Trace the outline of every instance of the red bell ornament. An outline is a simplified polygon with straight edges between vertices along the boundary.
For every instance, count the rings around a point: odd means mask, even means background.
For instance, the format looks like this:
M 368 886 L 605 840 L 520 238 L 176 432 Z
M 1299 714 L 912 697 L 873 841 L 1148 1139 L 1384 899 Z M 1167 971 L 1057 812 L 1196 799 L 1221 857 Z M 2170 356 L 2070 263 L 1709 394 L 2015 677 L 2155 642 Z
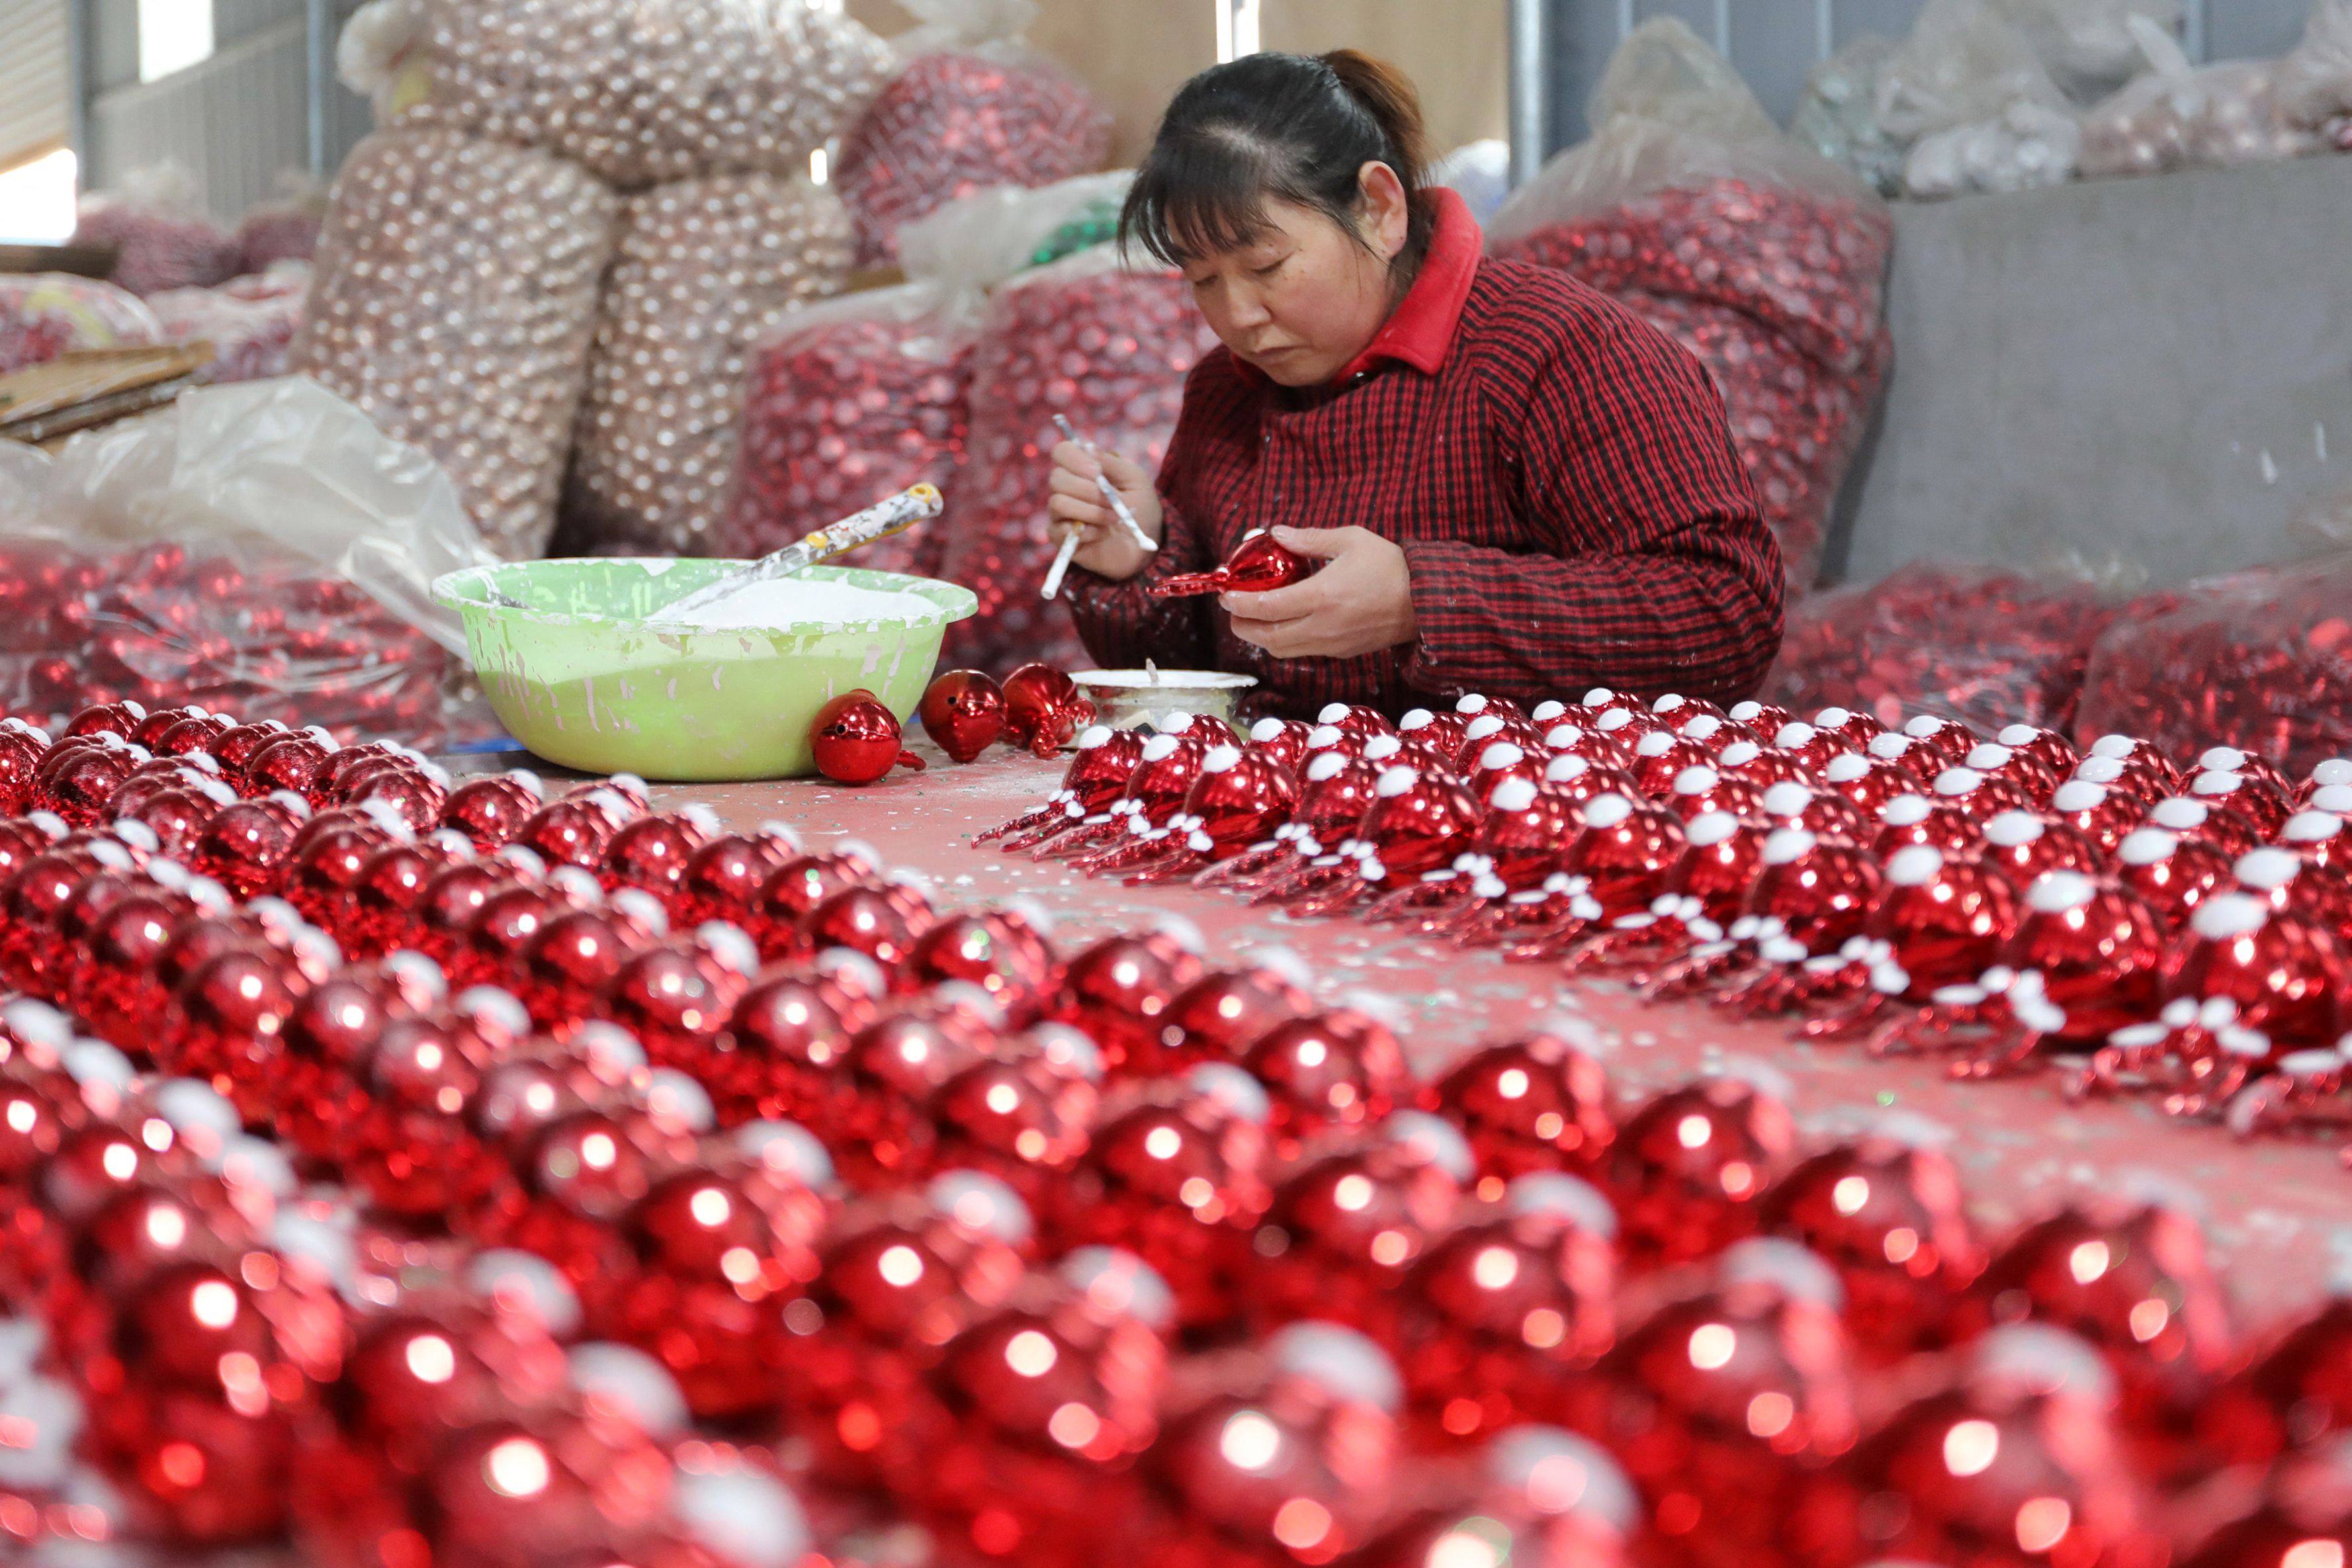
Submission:
M 926 733 L 958 763 L 970 763 L 1004 735 L 1009 713 L 1004 691 L 991 676 L 977 670 L 952 670 L 938 676 L 926 689 L 918 711 Z
M 2278 837 L 2278 844 L 2310 864 L 2341 878 L 2352 876 L 2352 827 L 2347 827 L 2346 818 L 2328 812 L 2310 810 L 2298 813 L 2285 823 Z
M 2063 766 L 2049 762 L 2042 753 L 2012 748 L 1998 742 L 1984 742 L 1971 749 L 1961 765 L 1991 777 L 2001 778 L 2024 789 L 2036 805 L 2045 800 L 2068 775 L 2068 771 L 2075 765 L 2070 755 Z
M 1920 783 L 1909 772 L 1895 763 L 1857 752 L 1846 752 L 1832 759 L 1822 769 L 1820 777 L 1824 787 L 1852 804 L 1865 823 L 1875 820 L 1883 806 L 1896 796 L 1915 791 Z
M 1709 763 L 1711 756 L 1704 748 L 1672 732 L 1661 731 L 1644 736 L 1634 746 L 1633 776 L 1643 794 L 1654 800 L 1664 800 L 1672 794 L 1675 782 L 1686 769 Z
M 1303 771 L 1307 753 L 1307 742 L 1312 728 L 1298 721 L 1272 717 L 1257 721 L 1249 731 L 1247 739 L 1259 753 L 1297 776 Z
M 2038 804 L 2030 786 L 2007 774 L 1983 773 L 1971 767 L 1958 766 L 1938 774 L 1930 788 L 1936 799 L 1957 806 L 1980 824 L 2004 812 L 2029 810 Z
M 2292 848 L 2266 847 L 2249 852 L 2233 864 L 2231 875 L 2236 889 L 2257 899 L 2273 910 L 2296 914 L 2341 940 L 2352 940 L 2352 882 L 2342 870 L 2331 869 Z
M 1975 823 L 1960 809 L 1924 795 L 1907 795 L 1895 796 L 1880 811 L 1869 839 L 1869 848 L 1883 861 L 1907 847 L 1925 845 L 1950 853 L 1976 853 L 1980 846 L 1980 835 Z
M 1755 1231 L 1760 1198 L 1793 1157 L 1796 1127 L 1781 1098 L 1738 1078 L 1716 1077 L 1655 1096 L 1625 1121 L 1602 1168 L 1603 1185 L 1618 1205 L 1627 1260 L 1643 1265 L 1685 1262 L 1706 1256 Z
M 1055 755 L 1071 739 L 1095 721 L 1095 706 L 1080 695 L 1075 682 L 1066 673 L 1039 662 L 1022 666 L 1004 678 L 1002 688 L 1005 702 L 1005 736 L 1011 743 L 1044 758 Z
M 2104 856 L 2078 829 L 2034 813 L 2020 811 L 2002 813 L 1985 823 L 1982 833 L 1983 852 L 1993 867 L 2017 886 L 2027 886 L 2048 871 L 2065 871 L 2095 876 L 2105 868 Z
M 1467 851 L 1484 812 L 1464 787 L 1438 779 L 1425 779 L 1412 769 L 1394 766 L 1383 773 L 1375 787 L 1374 797 L 1357 827 L 1356 837 L 1372 849 L 1360 871 L 1364 883 L 1374 889 L 1397 885 L 1451 865 L 1456 857 Z
M 810 740 L 817 771 L 834 782 L 856 785 L 875 782 L 900 764 L 920 772 L 922 760 L 904 748 L 898 718 L 871 693 L 861 689 L 833 700 L 818 711 L 811 724 Z
M 1997 1250 L 1967 1305 L 1972 1320 L 2003 1324 L 2032 1321 L 2063 1330 L 2098 1349 L 2120 1392 L 2120 1430 L 2156 1476 L 2184 1460 L 2198 1413 L 2237 1353 L 2226 1308 L 2198 1225 L 2180 1210 L 2158 1202 L 2125 1202 L 2072 1206 L 2028 1226 Z
M 1953 1300 L 1970 1287 L 1985 1264 L 1984 1251 L 1968 1218 L 1957 1171 L 1949 1158 L 1934 1145 L 1890 1132 L 1871 1134 L 1811 1157 L 1775 1184 L 1763 1200 L 1759 1222 L 1766 1232 L 1797 1241 L 1837 1270 L 1846 1297 L 1843 1318 L 1863 1359 L 1888 1365 L 1918 1352 L 1943 1348 L 1956 1338 Z

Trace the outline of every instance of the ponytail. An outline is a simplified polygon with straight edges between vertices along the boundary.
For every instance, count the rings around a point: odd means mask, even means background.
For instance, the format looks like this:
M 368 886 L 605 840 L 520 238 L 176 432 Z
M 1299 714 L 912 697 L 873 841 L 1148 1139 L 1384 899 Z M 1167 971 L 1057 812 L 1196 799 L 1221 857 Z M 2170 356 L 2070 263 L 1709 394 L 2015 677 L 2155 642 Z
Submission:
M 1319 210 L 1363 244 L 1358 222 L 1362 165 L 1378 161 L 1392 169 L 1406 192 L 1410 222 L 1406 243 L 1391 266 L 1403 278 L 1417 272 L 1433 231 L 1436 205 L 1425 184 L 1429 150 L 1417 92 L 1397 68 L 1358 51 L 1344 48 L 1320 57 L 1258 53 L 1202 73 L 1178 91 L 1130 190 L 1121 218 L 1121 241 L 1171 265 L 1246 246 L 1266 227 L 1266 203 L 1282 201 Z

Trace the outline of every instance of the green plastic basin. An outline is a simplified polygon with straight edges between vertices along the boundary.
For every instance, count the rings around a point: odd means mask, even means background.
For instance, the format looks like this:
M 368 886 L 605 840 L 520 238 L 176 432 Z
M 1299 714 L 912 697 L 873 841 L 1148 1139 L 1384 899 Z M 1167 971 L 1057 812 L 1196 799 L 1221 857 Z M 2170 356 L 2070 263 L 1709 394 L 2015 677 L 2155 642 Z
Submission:
M 635 773 L 653 781 L 707 782 L 800 777 L 814 772 L 807 734 L 814 714 L 831 699 L 860 688 L 874 691 L 904 721 L 916 708 L 933 673 L 947 626 L 975 613 L 978 599 L 966 588 L 924 578 L 844 568 L 813 567 L 805 576 L 917 595 L 934 606 L 933 614 L 904 621 L 805 622 L 772 629 L 667 633 L 646 625 L 646 616 L 740 563 L 700 560 L 583 559 L 545 561 L 465 570 L 436 581 L 434 598 L 461 615 L 471 660 L 495 711 L 518 741 L 549 763 L 593 773 Z M 522 609 L 493 603 L 493 590 L 520 602 Z

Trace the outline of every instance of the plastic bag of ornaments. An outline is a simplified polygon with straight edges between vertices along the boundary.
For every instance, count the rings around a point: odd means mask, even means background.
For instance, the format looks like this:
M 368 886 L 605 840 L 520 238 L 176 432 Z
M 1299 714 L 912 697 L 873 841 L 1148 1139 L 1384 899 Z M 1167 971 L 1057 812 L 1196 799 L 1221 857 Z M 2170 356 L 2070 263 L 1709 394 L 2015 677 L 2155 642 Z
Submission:
M 329 206 L 329 187 L 305 173 L 289 170 L 279 175 L 276 195 L 247 209 L 233 236 L 238 250 L 240 274 L 258 274 L 281 262 L 313 260 Z
M 611 0 L 373 0 L 347 24 L 338 58 L 343 80 L 374 102 L 380 124 L 446 129 L 559 153 L 623 189 L 737 171 L 788 174 L 805 169 L 810 153 L 842 132 L 885 79 L 893 61 L 886 45 L 852 18 L 798 0 L 662 0 L 661 5 L 614 5 Z
M 2026 574 L 1979 566 L 1922 561 L 1901 568 L 1875 584 L 1835 589 L 1816 595 L 1790 611 L 1780 659 L 1767 683 L 1767 698 L 1801 712 L 1832 704 L 1867 712 L 1891 726 L 1917 712 L 1958 720 L 1989 733 L 2015 722 L 2066 731 L 2072 729 L 2092 647 L 2116 616 L 2109 592 L 2088 574 L 2053 569 Z
M 1188 374 L 1214 342 L 1180 275 L 1171 269 L 1129 269 L 1116 247 L 1098 247 L 1014 278 L 994 293 L 971 358 L 970 448 L 943 518 L 934 525 L 944 537 L 938 575 L 971 587 L 981 599 L 978 615 L 950 629 L 948 661 L 1000 674 L 1034 659 L 1069 668 L 1086 659 L 1064 601 L 1038 597 L 1054 550 L 1040 508 L 1058 437 L 1052 416 L 1060 412 L 1084 436 L 1155 472 L 1166 456 Z
M 1656 20 L 1635 29 L 1612 60 L 1589 110 L 1596 135 L 1558 158 L 1504 206 L 1491 230 L 1496 255 L 1561 268 L 1639 310 L 1699 355 L 1724 391 L 1736 442 L 1760 491 L 1797 590 L 1810 584 L 1835 492 L 1875 405 L 1892 351 L 1883 315 L 1883 284 L 1894 230 L 1885 206 L 1849 172 L 1781 135 L 1731 67 L 1678 21 Z
M 1873 358 L 1849 374 L 1832 373 L 1740 310 L 1687 297 L 1624 289 L 1616 297 L 1681 342 L 1706 365 L 1723 396 L 1735 447 L 1755 487 L 1765 521 L 1780 544 L 1792 595 L 1815 582 L 1828 522 L 1844 476 L 1868 428 L 1893 360 L 1893 342 L 1887 334 L 1875 339 Z
M 163 329 L 149 304 L 114 284 L 63 274 L 0 275 L 0 374 L 58 359 L 64 353 L 107 348 L 142 346 L 163 341 Z
M 796 307 L 837 293 L 845 282 L 854 241 L 840 198 L 800 174 L 746 174 L 676 182 L 625 198 L 591 355 L 564 501 L 563 548 L 572 553 L 701 554 L 726 512 L 736 468 L 741 389 L 752 349 Z
M 2074 108 L 2052 78 L 2028 37 L 1990 0 L 1929 0 L 1909 37 L 1885 63 L 1877 79 L 1877 119 L 1889 134 L 1906 142 L 1904 191 L 1916 198 L 1945 197 L 1970 191 L 2014 191 L 2062 184 L 2074 176 L 2081 131 Z
M 2261 567 L 2199 584 L 2116 620 L 2091 653 L 2077 731 L 2087 738 L 2116 731 L 2139 736 L 2184 756 L 2218 742 L 2267 756 L 2299 777 L 2327 758 L 2352 753 L 2352 550 L 2329 555 Z M 2352 497 L 2323 503 L 2352 513 Z
M 1888 211 L 1851 174 L 1783 135 L 1729 64 L 1679 21 L 1661 17 L 1636 27 L 1612 58 L 1587 110 L 1595 135 L 1554 159 L 1497 213 L 1489 237 L 1496 254 L 1561 267 L 1606 290 L 1628 287 L 1703 299 L 1746 311 L 1831 368 L 1848 372 L 1869 363 L 1883 328 L 1883 286 L 1894 227 Z
M 2143 175 L 2181 168 L 2282 161 L 2324 151 L 2331 143 L 2319 131 L 2294 122 L 2281 92 L 2287 72 L 2285 61 L 2231 61 L 2195 68 L 2169 35 L 2143 26 L 2136 29 L 2142 50 L 2153 68 L 2096 108 L 2084 121 L 2082 173 L 2094 178 Z
M 1893 196 L 1902 194 L 1902 169 L 1907 143 L 1890 133 L 1879 121 L 1877 104 L 1878 78 L 1897 47 L 1894 41 L 1876 34 L 1864 34 L 1817 64 L 1809 75 L 1789 130 L 1796 141 L 1847 169 L 1881 195 Z
M 617 232 L 618 199 L 585 171 L 546 153 L 439 132 L 395 132 L 373 134 L 352 153 L 337 181 L 308 313 L 295 341 L 290 364 L 363 408 L 392 436 L 424 447 L 446 467 L 490 547 L 512 560 L 539 556 L 548 542 L 583 390 L 601 284 Z
M 199 384 L 215 384 L 266 379 L 286 374 L 292 341 L 303 316 L 310 289 L 311 268 L 308 263 L 296 260 L 278 262 L 269 272 L 236 279 L 215 289 L 173 290 L 153 296 L 147 301 L 162 323 L 164 340 L 175 343 L 206 341 L 214 346 L 215 358 L 196 374 Z
M 173 164 L 131 172 L 111 190 L 94 192 L 82 198 L 72 244 L 115 247 L 118 256 L 111 280 L 142 297 L 168 289 L 217 285 L 240 271 L 240 254 L 236 239 L 202 213 L 192 176 Z
M 926 481 L 947 490 L 964 457 L 970 421 L 969 379 L 981 302 L 966 293 L 929 282 L 856 293 L 793 310 L 752 352 L 744 392 L 734 490 L 721 523 L 707 542 L 712 553 L 739 559 L 762 556 L 881 499 Z M 945 540 L 936 527 L 913 530 L 861 549 L 853 563 L 866 569 L 933 574 Z
M 1026 44 L 1021 36 L 1036 16 L 1035 0 L 901 0 L 921 25 L 892 42 L 902 68 L 878 93 L 845 137 L 834 176 L 858 227 L 860 266 L 884 267 L 898 259 L 898 233 L 905 225 L 976 191 L 994 186 L 1042 187 L 1100 169 L 1108 159 L 1113 129 L 1111 115 L 1076 79 Z
M 2303 37 L 2284 59 L 2276 86 L 2280 105 L 2293 124 L 2323 132 L 2339 148 L 2352 149 L 2352 0 L 2315 0 Z
M 2184 22 L 2184 0 L 1994 0 L 1999 10 L 2027 40 L 2054 82 L 2076 105 L 2095 105 L 2147 68 L 2136 33 L 2139 26 L 2151 26 L 2168 36 L 2179 37 Z
M 970 358 L 985 306 L 984 292 L 1017 274 L 1111 240 L 1132 171 L 1080 177 L 1039 189 L 1008 186 L 978 191 L 908 225 L 901 234 L 902 261 L 916 282 L 793 310 L 754 353 L 745 388 L 736 482 L 723 538 L 709 542 L 717 552 L 740 557 L 761 555 L 888 495 L 925 480 L 950 490 L 968 435 Z M 930 574 L 943 549 L 943 530 L 917 530 L 861 551 L 858 565 Z
M 381 434 L 362 412 L 307 380 L 195 389 L 163 411 L 72 437 L 55 455 L 0 442 L 0 704 L 12 713 L 60 718 L 93 703 L 129 697 L 154 706 L 190 700 L 261 719 L 430 742 L 439 735 L 443 673 L 464 645 L 454 619 L 432 605 L 428 587 L 438 574 L 489 561 L 447 478 L 425 454 Z

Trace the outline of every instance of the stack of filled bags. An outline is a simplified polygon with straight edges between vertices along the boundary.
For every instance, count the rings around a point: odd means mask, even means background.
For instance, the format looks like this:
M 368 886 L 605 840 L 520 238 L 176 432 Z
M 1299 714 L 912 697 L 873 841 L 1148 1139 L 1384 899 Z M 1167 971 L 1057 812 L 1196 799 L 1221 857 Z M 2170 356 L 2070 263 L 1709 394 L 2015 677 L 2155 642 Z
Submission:
M 1680 22 L 1661 18 L 1634 30 L 1612 61 L 1588 110 L 1595 136 L 1555 159 L 1496 216 L 1489 240 L 1496 255 L 1560 268 L 1629 306 L 1679 339 L 1708 366 L 1727 401 L 1732 433 L 1786 559 L 1792 591 L 1812 584 L 1831 507 L 1887 375 L 1893 350 L 1882 307 L 1893 226 L 1884 204 L 1848 172 L 1782 136 L 1733 68 Z
M 381 129 L 356 150 L 335 186 L 310 315 L 294 347 L 294 365 L 360 404 L 393 433 L 426 447 L 449 468 L 492 547 L 513 558 L 540 554 L 551 539 L 569 464 L 573 500 L 598 528 L 672 547 L 698 530 L 731 465 L 732 402 L 744 347 L 791 302 L 836 291 L 846 279 L 850 226 L 837 199 L 807 183 L 809 155 L 844 130 L 885 79 L 887 51 L 858 25 L 790 0 L 688 0 L 618 12 L 600 0 L 374 0 L 346 34 L 345 78 L 376 98 Z

